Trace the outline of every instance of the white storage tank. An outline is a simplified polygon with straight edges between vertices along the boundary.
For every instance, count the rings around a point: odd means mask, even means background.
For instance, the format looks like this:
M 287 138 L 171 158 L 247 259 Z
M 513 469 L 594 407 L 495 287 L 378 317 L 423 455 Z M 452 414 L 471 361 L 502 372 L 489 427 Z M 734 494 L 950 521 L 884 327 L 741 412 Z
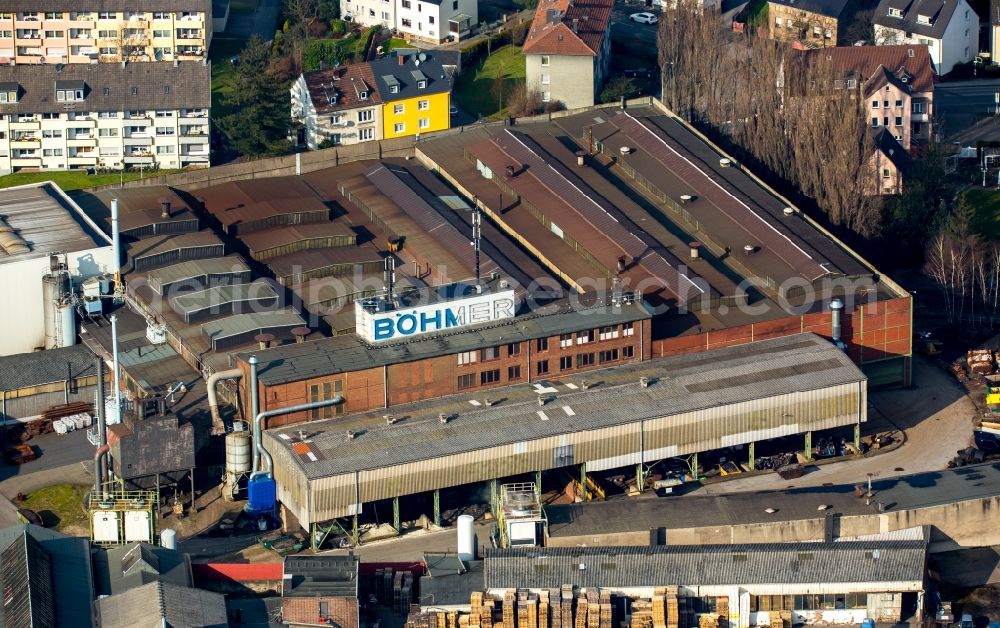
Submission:
M 62 347 L 68 347 L 76 344 L 76 320 L 75 309 L 71 301 L 65 300 L 56 305 L 57 320 L 56 332 L 57 346 Z
M 119 513 L 114 511 L 99 511 L 92 511 L 93 525 L 93 541 L 99 543 L 112 543 L 116 544 L 120 542 L 119 529 Z
M 474 523 L 474 518 L 470 515 L 460 515 L 457 521 L 457 550 L 458 558 L 463 561 L 470 561 L 476 559 L 476 539 Z
M 250 433 L 245 431 L 228 433 L 225 440 L 226 458 L 226 472 L 232 475 L 238 475 L 251 472 L 252 452 L 252 438 Z
M 150 513 L 147 511 L 124 511 L 124 523 L 125 543 L 136 541 L 151 543 L 153 542 L 152 534 L 150 524 Z
M 42 277 L 43 289 L 43 304 L 45 339 L 45 348 L 49 349 L 63 346 L 58 344 L 57 320 L 59 315 L 57 307 L 69 290 L 68 276 L 64 273 L 58 272 L 57 273 L 47 274 Z
M 162 530 L 160 536 L 161 546 L 167 549 L 176 550 L 176 530 L 167 527 L 166 529 Z

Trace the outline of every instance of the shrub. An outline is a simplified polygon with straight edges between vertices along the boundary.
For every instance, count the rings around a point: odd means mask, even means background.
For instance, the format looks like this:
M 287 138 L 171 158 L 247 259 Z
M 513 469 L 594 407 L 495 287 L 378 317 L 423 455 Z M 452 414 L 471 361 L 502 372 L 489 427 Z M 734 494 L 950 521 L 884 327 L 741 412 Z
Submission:
M 343 37 L 347 30 L 344 22 L 340 19 L 336 19 L 331 21 L 330 28 L 330 32 L 333 37 L 338 39 Z

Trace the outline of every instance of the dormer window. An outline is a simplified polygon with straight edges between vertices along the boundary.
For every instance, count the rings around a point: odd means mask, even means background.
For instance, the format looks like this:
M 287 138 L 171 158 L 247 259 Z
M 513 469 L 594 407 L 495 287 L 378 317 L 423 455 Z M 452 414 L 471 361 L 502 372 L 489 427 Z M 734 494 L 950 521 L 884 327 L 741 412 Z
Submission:
M 918 14 L 917 19 L 917 23 L 920 24 L 925 25 L 929 25 L 931 24 L 931 20 L 929 16 L 921 15 Z
M 397 85 L 391 85 L 390 88 L 390 93 L 395 94 L 399 92 L 399 86 Z
M 368 97 L 368 92 L 366 91 L 361 91 L 357 93 L 360 100 L 366 100 Z
M 427 81 L 425 80 L 420 80 L 422 81 L 418 81 L 417 85 L 418 89 L 425 89 L 427 85 Z
M 85 85 L 83 81 L 56 81 L 55 86 L 55 94 L 57 102 L 76 102 L 84 100 Z
M 0 103 L 17 103 L 20 90 L 19 84 L 15 82 L 10 82 L 8 83 L 0 83 Z
M 901 18 L 902 16 L 902 10 L 897 8 L 890 8 L 889 11 L 889 15 L 890 17 L 894 17 Z

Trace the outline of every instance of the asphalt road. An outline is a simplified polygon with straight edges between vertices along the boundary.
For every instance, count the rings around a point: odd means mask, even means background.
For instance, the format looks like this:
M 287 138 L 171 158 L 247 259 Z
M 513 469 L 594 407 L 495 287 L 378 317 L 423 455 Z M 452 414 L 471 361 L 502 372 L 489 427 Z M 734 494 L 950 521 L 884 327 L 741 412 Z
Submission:
M 637 52 L 644 51 L 655 59 L 657 43 L 657 24 L 642 24 L 629 20 L 629 15 L 640 12 L 650 12 L 658 15 L 660 10 L 655 8 L 647 9 L 642 2 L 625 3 L 617 2 L 614 7 L 611 18 L 612 40 L 621 43 L 627 43 L 630 49 Z
M 946 139 L 966 129 L 985 117 L 992 116 L 996 105 L 996 95 L 1000 90 L 1000 79 L 974 79 L 972 80 L 938 83 L 935 87 L 934 102 L 938 133 Z
M 60 435 L 54 433 L 42 435 L 31 439 L 26 443 L 32 447 L 38 457 L 35 461 L 22 465 L 13 465 L 3 464 L 0 468 L 0 483 L 13 478 L 61 467 L 75 463 L 91 461 L 96 449 L 87 441 L 86 430 L 78 430 L 68 434 Z

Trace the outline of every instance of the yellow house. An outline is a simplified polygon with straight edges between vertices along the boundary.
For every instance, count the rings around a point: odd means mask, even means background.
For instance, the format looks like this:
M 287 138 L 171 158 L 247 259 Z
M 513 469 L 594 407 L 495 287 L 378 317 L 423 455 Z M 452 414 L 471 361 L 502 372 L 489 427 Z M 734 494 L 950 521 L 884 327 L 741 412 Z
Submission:
M 382 102 L 382 137 L 386 139 L 427 133 L 450 128 L 450 99 L 451 83 L 443 66 L 433 53 L 421 53 L 417 55 L 396 56 L 373 61 L 370 64 Z

